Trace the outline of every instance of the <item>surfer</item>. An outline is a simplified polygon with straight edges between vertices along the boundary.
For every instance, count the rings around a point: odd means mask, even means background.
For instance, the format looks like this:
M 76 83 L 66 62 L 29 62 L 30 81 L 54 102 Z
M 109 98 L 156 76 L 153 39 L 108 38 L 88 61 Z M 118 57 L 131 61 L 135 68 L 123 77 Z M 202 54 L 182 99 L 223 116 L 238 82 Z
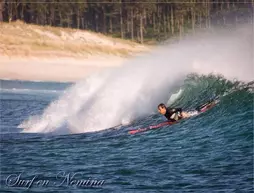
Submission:
M 210 100 L 204 104 L 199 106 L 193 111 L 189 111 L 189 112 L 181 110 L 183 109 L 181 108 L 174 108 L 166 107 L 165 104 L 162 103 L 158 105 L 158 112 L 163 115 L 170 121 L 174 122 L 179 120 L 183 118 L 187 118 L 197 114 L 206 110 L 215 105 L 217 100 L 218 100 L 218 97 L 215 98 Z
M 158 112 L 163 115 L 170 121 L 175 122 L 173 121 L 177 121 L 183 118 L 187 118 L 191 116 L 190 115 L 188 112 L 182 111 L 182 108 L 171 108 L 164 106 L 166 105 L 162 103 L 158 105 Z
M 153 129 L 157 129 L 163 126 L 170 125 L 171 125 L 178 122 L 177 121 L 182 119 L 197 115 L 210 109 L 214 106 L 219 102 L 219 97 L 217 97 L 197 107 L 195 110 L 191 111 L 183 111 L 182 108 L 174 108 L 166 107 L 165 104 L 162 103 L 158 105 L 158 112 L 166 117 L 169 120 L 162 123 L 156 125 L 152 125 L 145 128 L 140 128 L 128 131 L 129 134 L 136 134 L 136 133 L 148 131 Z

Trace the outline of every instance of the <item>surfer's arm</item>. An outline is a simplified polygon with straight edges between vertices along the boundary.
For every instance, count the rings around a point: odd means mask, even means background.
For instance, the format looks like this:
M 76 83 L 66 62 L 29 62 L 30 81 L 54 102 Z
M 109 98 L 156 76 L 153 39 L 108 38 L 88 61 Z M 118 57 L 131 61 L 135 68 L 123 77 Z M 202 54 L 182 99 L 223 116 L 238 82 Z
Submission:
M 189 113 L 185 111 L 182 110 L 182 108 L 175 108 L 171 109 L 172 114 L 173 113 L 177 113 L 180 117 L 185 118 L 186 118 L 190 117 Z

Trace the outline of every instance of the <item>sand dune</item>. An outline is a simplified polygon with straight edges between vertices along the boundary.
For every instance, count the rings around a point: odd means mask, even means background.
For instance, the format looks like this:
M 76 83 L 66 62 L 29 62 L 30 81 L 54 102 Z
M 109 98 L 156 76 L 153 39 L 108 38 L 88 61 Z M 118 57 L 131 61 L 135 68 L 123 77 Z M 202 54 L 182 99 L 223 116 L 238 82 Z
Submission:
M 125 40 L 109 37 L 104 35 L 82 30 L 69 29 L 45 26 L 41 26 L 26 24 L 19 21 L 18 22 L 8 23 L 0 23 L 0 79 L 38 80 L 59 81 L 75 81 L 83 78 L 87 75 L 100 70 L 110 67 L 116 67 L 122 65 L 125 60 L 141 52 L 147 51 L 148 47 L 140 44 Z

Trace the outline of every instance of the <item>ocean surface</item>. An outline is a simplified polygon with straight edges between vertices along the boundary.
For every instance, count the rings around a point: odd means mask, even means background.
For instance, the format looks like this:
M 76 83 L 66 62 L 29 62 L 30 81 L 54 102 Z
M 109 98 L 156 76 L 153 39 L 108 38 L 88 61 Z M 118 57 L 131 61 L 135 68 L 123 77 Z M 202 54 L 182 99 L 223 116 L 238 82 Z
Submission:
M 170 94 L 163 102 L 169 100 L 171 106 L 181 107 L 188 110 L 194 108 L 215 96 L 220 97 L 220 102 L 212 109 L 198 116 L 192 117 L 172 126 L 164 126 L 159 129 L 133 135 L 128 134 L 129 129 L 142 128 L 165 121 L 163 117 L 156 112 L 156 106 L 152 106 L 153 111 L 149 111 L 143 116 L 137 116 L 128 124 L 112 128 L 101 128 L 94 123 L 101 121 L 106 122 L 111 111 L 104 112 L 105 120 L 89 118 L 89 124 L 83 127 L 91 128 L 83 131 L 72 129 L 81 125 L 86 118 L 80 109 L 66 118 L 67 113 L 62 115 L 61 109 L 52 108 L 46 109 L 51 105 L 58 105 L 54 101 L 61 99 L 67 103 L 74 101 L 71 106 L 75 106 L 75 101 L 80 100 L 72 89 L 73 83 L 36 82 L 1 80 L 0 132 L 1 140 L 1 185 L 0 192 L 140 192 L 253 192 L 253 126 L 254 100 L 253 83 L 233 82 L 221 77 L 189 75 L 181 86 L 175 86 L 175 94 Z M 29 128 L 24 133 L 25 125 L 36 125 L 36 129 Z M 60 97 L 66 93 L 72 93 L 68 100 Z M 50 125 L 51 130 L 46 130 L 47 126 L 42 126 L 45 122 Z M 54 123 L 58 116 L 63 116 L 59 122 Z M 132 109 L 143 107 L 133 105 Z M 47 114 L 52 121 L 46 121 Z M 72 121 L 61 124 L 67 119 Z M 87 104 L 84 108 L 91 108 Z M 73 122 L 80 124 L 73 126 Z M 101 110 L 93 116 L 100 114 Z M 93 100 L 88 103 L 93 105 Z M 89 91 L 90 87 L 83 91 Z M 111 103 L 113 107 L 117 103 Z M 122 104 L 125 109 L 127 105 Z

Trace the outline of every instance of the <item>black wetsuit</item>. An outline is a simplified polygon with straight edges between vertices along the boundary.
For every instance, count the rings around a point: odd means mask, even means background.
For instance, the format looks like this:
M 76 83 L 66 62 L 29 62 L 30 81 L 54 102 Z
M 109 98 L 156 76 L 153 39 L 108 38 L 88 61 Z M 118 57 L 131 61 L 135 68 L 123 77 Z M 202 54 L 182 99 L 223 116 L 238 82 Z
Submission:
M 182 118 L 181 114 L 182 110 L 182 108 L 169 108 L 169 106 L 166 110 L 166 114 L 164 115 L 168 120 L 173 122 L 176 121 L 180 120 Z

